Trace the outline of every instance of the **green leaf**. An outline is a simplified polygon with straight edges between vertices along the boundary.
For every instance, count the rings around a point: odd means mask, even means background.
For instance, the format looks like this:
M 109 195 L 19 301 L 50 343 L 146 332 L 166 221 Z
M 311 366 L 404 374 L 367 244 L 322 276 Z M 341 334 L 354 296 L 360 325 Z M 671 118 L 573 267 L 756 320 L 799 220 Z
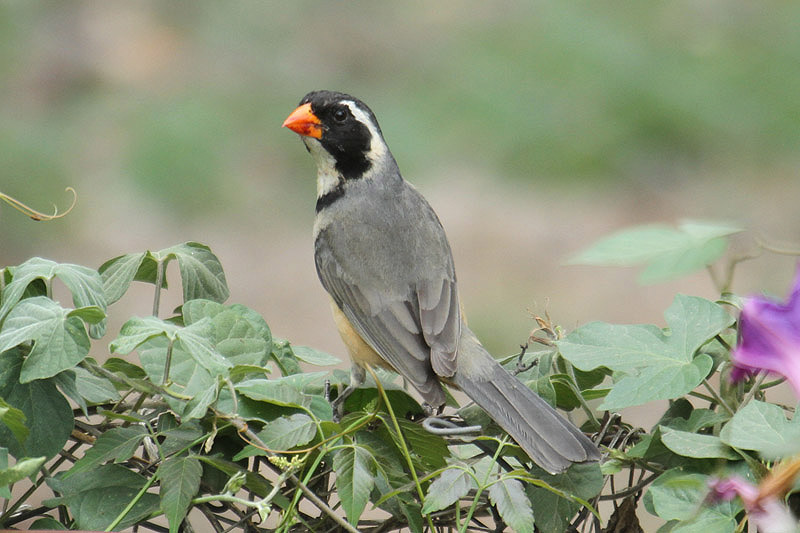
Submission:
M 13 435 L 18 443 L 23 444 L 29 433 L 29 429 L 25 426 L 26 416 L 21 410 L 14 407 L 7 403 L 4 399 L 0 398 L 0 420 L 8 429 Z
M 800 451 L 800 425 L 787 420 L 782 410 L 778 405 L 752 400 L 737 412 L 734 416 L 722 429 L 720 433 L 720 438 L 722 442 L 732 447 L 748 450 L 755 450 L 769 458 L 776 458 L 790 456 Z
M 56 275 L 67 287 L 73 295 L 73 302 L 76 308 L 75 312 L 90 324 L 89 333 L 93 338 L 98 339 L 105 335 L 107 303 L 102 281 L 97 271 L 80 265 L 61 264 L 56 267 Z
M 261 366 L 265 365 L 272 349 L 272 337 L 269 329 L 263 318 L 256 311 L 239 304 L 227 306 L 208 300 L 192 300 L 181 306 L 185 324 L 189 326 L 205 318 L 211 319 L 214 333 L 213 337 L 215 345 L 217 351 L 235 365 L 246 365 Z
M 419 425 L 408 420 L 402 418 L 398 420 L 403 436 L 412 452 L 422 461 L 423 465 L 429 468 L 434 469 L 440 468 L 446 466 L 446 459 L 450 457 L 450 451 L 444 438 L 440 436 L 432 434 Z
M 68 439 L 74 424 L 72 409 L 67 401 L 50 379 L 41 379 L 26 383 L 20 383 L 19 377 L 23 363 L 23 352 L 19 347 L 0 353 L 0 395 L 8 404 L 22 412 L 26 419 L 26 425 L 30 431 L 24 445 L 20 445 L 9 429 L 4 425 L 0 425 L 0 443 L 6 446 L 15 457 L 38 456 L 52 457 L 60 451 Z
M 108 300 L 109 305 L 116 302 L 122 297 L 136 277 L 144 261 L 148 254 L 144 253 L 131 253 L 114 258 L 104 263 L 98 270 L 100 274 L 104 291 Z M 154 261 L 151 255 L 150 260 Z M 155 276 L 152 282 L 155 283 Z
M 95 468 L 108 461 L 119 463 L 126 461 L 134 455 L 144 437 L 148 434 L 146 429 L 139 424 L 126 427 L 119 427 L 110 429 L 99 436 L 92 447 L 87 450 L 82 458 L 75 462 L 71 469 L 64 474 L 64 479 Z
M 216 350 L 214 340 L 214 327 L 212 321 L 208 317 L 178 330 L 176 336 L 180 343 L 191 356 L 202 366 L 214 376 L 223 375 L 234 365 L 225 358 Z
M 269 481 L 259 474 L 243 468 L 236 463 L 229 461 L 218 456 L 214 456 L 200 455 L 197 459 L 213 467 L 231 477 L 239 473 L 245 473 L 245 486 L 257 496 L 264 499 L 272 490 L 272 485 Z M 289 505 L 289 500 L 283 495 L 279 493 L 274 497 L 273 502 L 285 510 Z
M 370 469 L 371 455 L 365 448 L 358 446 L 351 446 L 340 450 L 335 454 L 333 462 L 333 468 L 336 474 L 336 484 L 337 492 L 348 520 L 352 525 L 357 525 L 360 517 L 366 506 L 371 491 L 374 485 L 373 473 Z
M 665 331 L 653 325 L 615 325 L 597 322 L 582 326 L 557 343 L 562 355 L 581 370 L 590 370 L 604 366 L 615 371 L 616 382 L 600 408 L 614 410 L 662 399 L 673 399 L 684 395 L 696 387 L 709 374 L 713 362 L 710 356 L 696 352 L 706 343 L 733 323 L 733 318 L 718 305 L 705 299 L 679 294 L 664 314 L 668 327 Z
M 569 521 L 581 506 L 575 501 L 562 497 L 545 488 L 530 485 L 526 485 L 526 490 L 529 495 L 536 521 L 536 526 L 544 533 L 560 533 L 568 529 Z M 568 470 L 561 474 L 551 475 L 537 469 L 535 476 L 554 488 L 588 501 L 599 493 L 603 486 L 603 476 L 597 463 L 573 464 Z
M 77 366 L 71 370 L 75 375 L 75 384 L 78 391 L 85 400 L 91 403 L 100 403 L 119 400 L 120 396 L 113 384 L 107 378 L 95 375 L 80 366 Z
M 140 318 L 132 317 L 122 327 L 119 336 L 110 345 L 110 352 L 126 354 L 137 348 L 146 341 L 162 336 L 175 342 L 174 348 L 180 346 L 199 364 L 214 376 L 223 374 L 233 365 L 216 351 L 213 342 L 213 326 L 210 319 L 206 318 L 182 328 L 170 322 L 153 317 Z M 150 379 L 157 379 L 149 370 Z M 170 379 L 174 378 L 171 367 L 170 372 Z M 160 372 L 163 376 L 163 364 Z
M 424 533 L 424 521 L 421 506 L 407 491 L 396 491 L 408 479 L 402 474 L 395 476 L 384 457 L 384 461 L 375 463 L 376 470 L 375 487 L 383 500 L 380 507 L 396 517 L 405 517 L 408 529 L 413 533 Z
M 25 299 L 15 306 L 6 318 L 0 331 L 0 353 L 23 343 L 33 341 L 33 348 L 23 364 L 20 381 L 25 383 L 38 379 L 51 377 L 66 369 L 71 369 L 88 355 L 90 343 L 83 324 L 79 318 L 69 316 L 69 311 L 60 307 L 57 303 L 43 296 Z
M 69 264 L 61 264 L 45 259 L 35 257 L 14 268 L 13 279 L 4 289 L 2 295 L 2 305 L 0 305 L 0 322 L 21 299 L 29 285 L 36 280 L 43 280 L 50 281 L 57 276 L 72 293 L 74 305 L 78 307 L 97 307 L 105 313 L 107 305 L 101 279 L 97 272 L 84 266 Z M 98 339 L 105 333 L 105 319 L 102 319 L 89 329 L 93 337 Z
M 146 482 L 145 478 L 128 469 L 115 464 L 101 466 L 65 479 L 59 477 L 47 478 L 46 482 L 54 492 L 61 496 L 44 501 L 47 506 L 67 505 L 75 520 L 75 529 L 100 531 L 106 529 L 111 523 L 137 495 Z M 159 498 L 156 494 L 144 493 L 136 502 L 115 530 L 126 529 L 159 510 Z
M 34 475 L 39 471 L 46 461 L 46 457 L 35 457 L 31 458 L 26 458 L 18 459 L 14 466 L 3 468 L 0 472 L 0 488 L 5 487 Z
M 302 413 L 297 413 L 292 415 L 279 418 L 267 424 L 263 430 L 257 434 L 270 450 L 289 450 L 295 447 L 304 445 L 312 441 L 316 435 L 317 431 L 317 427 L 313 419 L 307 415 Z
M 133 317 L 124 323 L 117 338 L 110 343 L 109 350 L 113 353 L 127 354 L 134 350 L 141 344 L 150 339 L 162 335 L 169 339 L 174 341 L 177 335 L 179 326 L 152 316 L 142 318 L 140 317 Z
M 700 434 L 689 432 L 676 430 L 661 426 L 661 440 L 666 447 L 675 453 L 684 457 L 699 458 L 722 458 L 732 460 L 736 460 L 742 457 L 732 449 L 724 444 L 718 436 Z
M 96 324 L 105 319 L 106 315 L 104 311 L 100 307 L 94 306 L 87 306 L 71 310 L 67 315 L 71 317 L 74 316 L 78 317 L 88 324 Z
M 687 364 L 683 365 L 678 364 L 662 367 L 651 365 L 643 369 L 635 376 L 623 376 L 614 386 L 606 397 L 600 408 L 614 411 L 625 407 L 645 404 L 655 400 L 676 398 L 685 394 L 692 390 L 708 376 L 713 366 L 713 360 L 705 354 L 699 354 Z
M 107 370 L 114 373 L 118 373 L 127 377 L 135 379 L 141 379 L 145 377 L 146 373 L 142 368 L 123 359 L 115 357 L 110 357 L 101 365 Z
M 218 380 L 199 364 L 193 356 L 185 350 L 182 343 L 173 344 L 171 364 L 169 372 L 170 389 L 183 395 L 195 398 L 191 406 L 186 400 L 165 396 L 164 399 L 176 413 L 182 416 L 189 414 L 204 413 L 209 403 L 214 400 L 213 394 L 218 390 Z M 142 363 L 142 367 L 153 382 L 162 383 L 168 342 L 166 337 L 160 336 L 146 341 L 137 349 Z M 201 406 L 200 400 L 206 404 Z
M 404 390 L 391 383 L 383 382 L 386 394 L 398 418 L 412 417 L 422 413 L 422 409 L 417 401 Z M 374 410 L 378 405 L 382 405 L 383 401 L 377 389 L 371 384 L 365 385 L 355 390 L 347 399 L 345 403 L 345 411 Z M 345 384 L 343 383 L 338 386 L 340 391 L 344 388 Z M 347 376 L 347 383 L 349 383 L 349 376 Z
M 161 416 L 159 422 L 160 430 L 158 434 L 160 445 L 160 451 L 166 457 L 185 449 L 202 438 L 207 438 L 208 436 L 196 421 L 184 422 L 178 426 L 172 425 L 178 423 L 173 417 L 166 413 Z
M 676 468 L 668 471 L 657 478 L 648 490 L 652 499 L 653 508 L 657 515 L 666 520 L 688 520 L 695 514 L 699 506 L 703 501 L 707 492 L 708 476 L 697 473 L 686 473 L 681 469 Z
M 285 340 L 277 338 L 273 338 L 273 342 L 271 356 L 278 366 L 282 374 L 287 375 L 302 373 L 302 369 L 299 364 L 299 361 L 292 351 L 290 343 Z
M 718 412 L 707 409 L 695 409 L 689 404 L 691 410 L 688 417 L 678 416 L 667 419 L 663 418 L 659 423 L 673 429 L 690 432 L 696 432 L 702 429 L 727 422 L 732 416 L 725 412 Z M 673 406 L 677 405 L 677 402 L 673 402 Z
M 163 462 L 158 469 L 157 474 L 162 481 L 161 486 L 161 508 L 164 512 L 168 520 L 170 533 L 177 533 L 189 509 L 192 498 L 198 493 L 202 471 L 202 466 L 196 457 L 172 457 Z
M 723 254 L 727 247 L 727 241 L 724 237 L 740 232 L 741 228 L 725 224 L 687 221 L 682 221 L 677 229 L 661 225 L 644 226 L 621 231 L 603 239 L 571 258 L 569 264 L 618 265 L 629 266 L 641 264 L 648 264 L 640 277 L 641 283 L 652 283 L 675 279 L 711 264 Z
M 291 347 L 295 356 L 302 361 L 317 366 L 334 366 L 340 364 L 342 361 L 332 355 L 314 349 L 306 346 L 300 346 L 294 345 Z
M 442 510 L 452 505 L 460 499 L 468 494 L 471 489 L 477 488 L 477 484 L 469 472 L 464 469 L 455 467 L 446 469 L 437 477 L 433 481 L 429 486 L 427 491 L 422 509 L 422 514 L 425 515 Z
M 520 481 L 512 478 L 502 478 L 489 487 L 489 498 L 496 507 L 502 519 L 517 533 L 534 533 L 534 516 L 531 508 L 531 504 Z
M 705 499 L 708 492 L 708 476 L 702 474 L 685 472 L 680 469 L 670 469 L 655 480 L 646 493 L 647 507 L 658 516 L 665 520 L 676 520 L 685 521 L 683 532 L 698 531 L 694 526 L 702 524 L 710 528 L 703 531 L 734 531 L 736 524 L 735 516 L 742 509 L 737 502 L 723 502 L 715 504 L 706 503 Z
M 78 391 L 76 384 L 76 379 L 74 371 L 72 370 L 66 370 L 51 378 L 54 384 L 56 385 L 63 395 L 76 404 L 81 410 L 86 417 L 88 417 L 88 407 L 85 400 Z
M 193 242 L 187 242 L 155 252 L 133 253 L 117 257 L 103 264 L 99 269 L 104 287 L 110 303 L 117 301 L 127 290 L 133 280 L 155 283 L 159 263 L 163 263 L 163 269 L 173 259 L 177 259 L 181 275 L 184 301 L 204 298 L 218 302 L 222 302 L 228 298 L 229 294 L 224 273 L 218 259 L 207 246 Z M 167 286 L 165 279 L 162 287 Z
M 235 385 L 235 389 L 242 394 L 254 400 L 266 402 L 286 407 L 307 408 L 310 404 L 310 397 L 302 393 L 282 379 L 277 380 L 257 379 L 250 379 L 239 383 Z
M 221 303 L 228 299 L 229 293 L 225 276 L 220 262 L 207 246 L 194 242 L 188 242 L 165 249 L 153 254 L 157 259 L 169 261 L 173 257 L 177 259 L 182 280 L 184 302 L 196 299 L 206 299 Z
M 214 386 L 205 389 L 188 401 L 182 415 L 183 420 L 189 420 L 197 418 L 202 418 L 206 413 L 209 407 L 215 400 L 219 392 L 218 384 L 215 380 Z
M 68 528 L 59 522 L 55 519 L 48 516 L 46 516 L 36 520 L 31 524 L 30 529 L 33 530 L 68 530 Z

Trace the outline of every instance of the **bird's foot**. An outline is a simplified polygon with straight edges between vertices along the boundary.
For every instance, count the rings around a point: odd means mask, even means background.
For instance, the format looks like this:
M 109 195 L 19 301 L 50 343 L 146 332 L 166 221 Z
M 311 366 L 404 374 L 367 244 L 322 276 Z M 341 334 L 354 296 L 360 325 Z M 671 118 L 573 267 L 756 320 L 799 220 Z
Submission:
M 329 402 L 332 408 L 332 420 L 337 423 L 340 422 L 344 414 L 344 401 L 345 397 L 339 396 L 334 400 Z
M 425 417 L 434 417 L 439 415 L 443 412 L 444 408 L 444 404 L 435 407 L 425 401 L 421 406 Z

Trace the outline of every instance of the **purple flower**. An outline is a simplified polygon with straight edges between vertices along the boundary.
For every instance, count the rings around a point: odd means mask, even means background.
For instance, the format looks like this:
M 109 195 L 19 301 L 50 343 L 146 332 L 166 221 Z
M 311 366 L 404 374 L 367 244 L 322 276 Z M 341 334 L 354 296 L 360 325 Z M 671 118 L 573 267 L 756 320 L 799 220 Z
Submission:
M 723 479 L 712 478 L 709 482 L 710 493 L 709 498 L 710 502 L 729 501 L 738 496 L 741 500 L 750 520 L 760 533 L 796 533 L 798 529 L 798 524 L 786 506 L 782 504 L 777 495 L 764 490 L 761 486 L 757 486 L 737 476 Z
M 785 303 L 777 302 L 762 296 L 754 296 L 746 300 L 739 318 L 739 343 L 730 355 L 734 366 L 730 379 L 737 381 L 753 373 L 764 370 L 784 376 L 794 389 L 796 394 L 800 397 L 800 265 L 792 289 Z
M 709 495 L 710 499 L 714 502 L 723 501 L 730 501 L 739 495 L 746 506 L 753 506 L 758 499 L 758 487 L 737 476 L 727 478 L 712 478 L 708 484 L 711 491 Z

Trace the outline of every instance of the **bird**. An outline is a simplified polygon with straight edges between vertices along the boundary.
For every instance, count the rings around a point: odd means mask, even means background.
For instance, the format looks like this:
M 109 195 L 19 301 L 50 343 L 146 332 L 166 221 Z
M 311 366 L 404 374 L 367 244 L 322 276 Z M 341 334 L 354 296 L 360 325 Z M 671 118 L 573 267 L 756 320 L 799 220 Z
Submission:
M 459 299 L 456 274 L 450 245 L 438 216 L 420 192 L 402 176 L 373 111 L 359 99 L 338 91 L 320 90 L 307 93 L 282 125 L 298 134 L 317 165 L 317 192 L 313 230 L 315 267 L 321 283 L 330 296 L 333 317 L 352 362 L 350 383 L 335 401 L 335 409 L 341 409 L 343 400 L 365 381 L 367 366 L 386 368 L 400 374 L 422 397 L 426 414 L 441 412 L 446 400 L 443 384 L 461 390 L 507 432 L 534 462 L 552 475 L 565 471 L 571 464 L 598 461 L 600 452 L 592 441 L 532 390 L 503 368 L 487 351 L 466 324 Z

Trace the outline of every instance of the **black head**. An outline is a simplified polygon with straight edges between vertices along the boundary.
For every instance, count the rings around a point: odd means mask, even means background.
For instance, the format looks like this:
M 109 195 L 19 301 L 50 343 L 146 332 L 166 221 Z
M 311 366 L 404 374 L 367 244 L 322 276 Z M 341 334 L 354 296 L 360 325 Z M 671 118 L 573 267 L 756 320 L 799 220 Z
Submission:
M 357 178 L 363 175 L 370 167 L 372 163 L 370 151 L 383 144 L 381 131 L 374 113 L 360 100 L 347 94 L 333 91 L 313 91 L 303 97 L 298 108 L 283 125 L 302 135 L 316 139 L 335 161 L 335 168 L 346 179 Z M 301 115 L 292 120 L 299 111 Z

